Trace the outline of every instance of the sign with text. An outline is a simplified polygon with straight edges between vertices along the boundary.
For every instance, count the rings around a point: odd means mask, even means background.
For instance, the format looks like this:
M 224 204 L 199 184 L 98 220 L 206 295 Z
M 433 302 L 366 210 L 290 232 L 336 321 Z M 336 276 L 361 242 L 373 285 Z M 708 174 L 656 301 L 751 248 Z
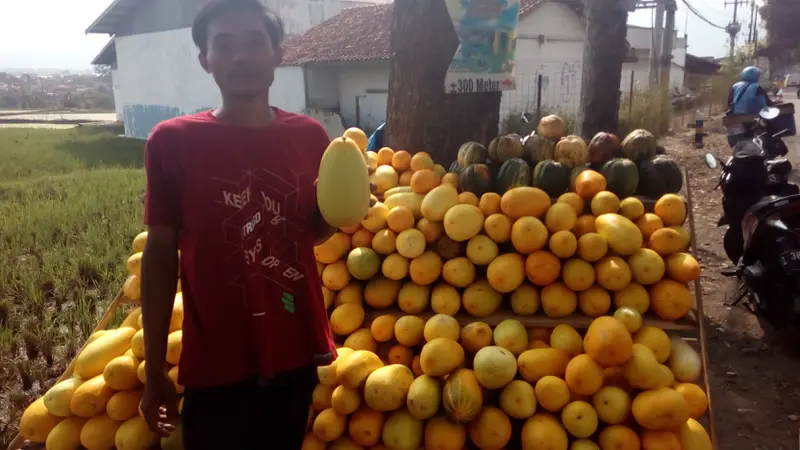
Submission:
M 446 74 L 445 81 L 445 92 L 450 94 L 492 92 L 516 89 L 514 75 L 516 34 L 519 18 L 520 0 L 446 0 L 447 8 L 460 43 Z

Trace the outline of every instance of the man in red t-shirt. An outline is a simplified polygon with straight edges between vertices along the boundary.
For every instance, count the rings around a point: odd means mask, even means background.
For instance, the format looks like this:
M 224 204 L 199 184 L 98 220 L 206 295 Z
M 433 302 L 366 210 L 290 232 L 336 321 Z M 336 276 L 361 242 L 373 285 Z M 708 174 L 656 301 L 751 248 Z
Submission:
M 179 268 L 184 302 L 183 343 L 178 382 L 185 387 L 182 421 L 185 449 L 299 449 L 302 443 L 312 392 L 316 383 L 316 366 L 328 364 L 337 356 L 328 323 L 313 251 L 314 244 L 325 240 L 335 231 L 321 219 L 316 202 L 315 183 L 319 162 L 329 142 L 325 129 L 314 119 L 269 107 L 268 92 L 281 57 L 282 21 L 257 0 L 212 0 L 199 13 L 191 29 L 202 67 L 213 76 L 222 93 L 221 108 L 159 123 L 148 138 L 145 157 L 147 177 L 145 220 L 149 231 L 142 269 L 143 322 L 146 338 L 146 382 L 141 409 L 150 429 L 163 436 L 172 431 L 178 414 L 176 389 L 166 374 L 165 354 Z

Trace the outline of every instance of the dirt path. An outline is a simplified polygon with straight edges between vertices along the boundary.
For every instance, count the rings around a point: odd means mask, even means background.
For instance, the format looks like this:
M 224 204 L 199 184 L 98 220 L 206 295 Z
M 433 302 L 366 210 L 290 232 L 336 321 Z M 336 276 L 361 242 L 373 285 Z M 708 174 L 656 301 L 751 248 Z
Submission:
M 693 193 L 699 259 L 704 267 L 702 282 L 705 311 L 708 320 L 709 350 L 712 391 L 720 449 L 765 450 L 796 450 L 800 437 L 800 360 L 790 358 L 781 350 L 770 345 L 755 317 L 741 307 L 725 307 L 724 302 L 734 287 L 732 281 L 720 275 L 721 270 L 730 267 L 722 247 L 722 228 L 717 228 L 716 223 L 721 212 L 721 194 L 714 190 L 719 169 L 709 169 L 702 160 L 705 151 L 723 158 L 731 154 L 723 134 L 712 134 L 706 141 L 706 148 L 702 151 L 693 149 L 691 135 L 666 138 L 663 142 L 668 154 L 688 169 Z

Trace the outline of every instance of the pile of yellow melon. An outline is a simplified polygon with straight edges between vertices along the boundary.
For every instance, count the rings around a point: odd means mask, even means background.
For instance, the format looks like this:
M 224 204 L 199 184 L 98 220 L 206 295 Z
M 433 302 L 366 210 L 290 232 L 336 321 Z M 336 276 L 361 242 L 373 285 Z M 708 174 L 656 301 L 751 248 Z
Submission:
M 631 334 L 630 322 L 607 316 L 594 319 L 583 337 L 570 325 L 527 330 L 516 319 L 506 319 L 493 329 L 483 322 L 472 322 L 462 328 L 454 317 L 439 313 L 426 321 L 416 316 L 381 316 L 371 323 L 375 341 L 391 343 L 385 355 L 380 349 L 362 349 L 364 341 L 339 349 L 339 358 L 331 365 L 318 369 L 320 383 L 314 391 L 308 431 L 302 449 L 366 449 L 415 450 L 421 448 L 443 450 L 466 448 L 467 442 L 482 450 L 507 448 L 582 450 L 593 449 L 614 450 L 642 449 L 711 450 L 709 435 L 697 420 L 707 412 L 707 397 L 697 383 L 701 375 L 699 355 L 681 338 L 670 338 L 660 329 L 646 325 Z
M 657 200 L 649 213 L 638 197 L 620 199 L 608 190 L 601 174 L 586 170 L 577 177 L 573 190 L 555 201 L 535 187 L 515 187 L 501 194 L 460 192 L 457 178 L 443 172 L 426 153 L 413 154 L 385 148 L 366 157 L 373 166 L 378 201 L 359 225 L 341 230 L 315 250 L 331 327 L 340 345 L 338 361 L 319 370 L 320 383 L 315 392 L 304 449 L 386 448 L 391 450 L 480 448 L 569 449 L 711 449 L 710 439 L 698 420 L 707 409 L 707 397 L 697 382 L 702 377 L 700 355 L 683 339 L 671 338 L 648 318 L 676 321 L 692 311 L 694 300 L 687 284 L 700 277 L 700 265 L 688 252 L 690 237 L 683 225 L 687 214 L 684 199 L 672 193 Z M 538 315 L 551 327 L 525 327 Z
M 141 415 L 140 405 L 145 378 L 144 361 L 144 339 L 140 307 L 131 310 L 118 328 L 98 331 L 89 338 L 85 347 L 75 358 L 72 376 L 53 386 L 24 411 L 20 424 L 20 435 L 29 442 L 45 444 L 47 450 L 76 450 L 82 448 L 89 450 L 147 450 L 160 443 L 158 437 L 150 431 Z M 182 394 L 183 388 L 177 382 L 179 360 L 182 348 L 183 301 L 180 291 L 176 297 L 171 319 L 166 360 L 170 377 L 174 382 L 178 392 Z M 122 289 L 130 300 L 138 300 L 142 249 L 146 240 L 146 233 L 141 233 L 133 242 L 133 254 L 128 261 L 129 278 Z M 180 432 L 160 441 L 163 450 L 182 448 Z

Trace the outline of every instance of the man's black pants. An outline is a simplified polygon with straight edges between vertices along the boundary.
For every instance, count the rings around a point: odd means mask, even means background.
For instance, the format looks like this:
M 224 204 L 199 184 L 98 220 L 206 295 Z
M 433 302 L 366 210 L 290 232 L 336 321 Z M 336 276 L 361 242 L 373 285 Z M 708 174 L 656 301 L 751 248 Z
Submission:
M 270 380 L 260 383 L 254 379 L 230 385 L 205 389 L 185 389 L 182 414 L 183 437 L 185 450 L 215 450 L 219 449 L 244 450 L 299 450 L 302 445 L 313 390 L 317 382 L 316 367 L 307 367 L 281 374 Z

